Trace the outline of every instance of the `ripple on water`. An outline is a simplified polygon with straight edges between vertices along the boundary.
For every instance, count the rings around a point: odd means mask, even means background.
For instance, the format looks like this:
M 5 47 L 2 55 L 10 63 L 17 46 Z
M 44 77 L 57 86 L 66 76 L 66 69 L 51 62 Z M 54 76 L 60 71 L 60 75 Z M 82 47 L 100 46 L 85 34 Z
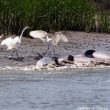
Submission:
M 0 110 L 50 110 L 77 110 L 79 106 L 80 107 L 94 107 L 96 106 L 110 108 L 110 79 L 109 81 L 110 77 L 109 69 L 102 70 L 100 69 L 95 69 L 97 70 L 92 69 L 88 70 L 88 69 L 83 70 L 79 69 L 80 70 L 72 69 L 67 69 L 65 70 L 53 71 L 52 75 L 51 73 L 46 74 L 42 72 L 42 74 L 31 73 L 33 74 L 28 73 L 28 74 L 20 72 L 17 74 L 12 73 L 8 74 L 0 74 Z

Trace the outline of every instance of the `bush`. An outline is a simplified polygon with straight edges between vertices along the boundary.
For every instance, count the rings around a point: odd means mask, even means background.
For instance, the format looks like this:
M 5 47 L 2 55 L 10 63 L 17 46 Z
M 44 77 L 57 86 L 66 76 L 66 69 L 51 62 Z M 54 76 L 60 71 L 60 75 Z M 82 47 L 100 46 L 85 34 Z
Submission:
M 66 30 L 88 31 L 92 31 L 95 30 L 96 26 L 96 20 L 95 16 L 97 12 L 95 5 L 91 2 L 86 0 L 1 0 L 0 3 L 0 25 L 1 23 L 0 28 L 1 32 L 6 33 L 6 32 L 9 33 L 10 32 L 19 34 L 21 32 L 22 28 L 28 25 L 33 29 L 42 29 L 48 31 Z M 108 31 L 108 25 L 110 25 L 108 21 L 109 16 L 108 18 L 105 14 L 103 17 L 101 13 L 100 17 L 102 17 L 100 19 L 102 23 L 101 26 L 101 31 Z

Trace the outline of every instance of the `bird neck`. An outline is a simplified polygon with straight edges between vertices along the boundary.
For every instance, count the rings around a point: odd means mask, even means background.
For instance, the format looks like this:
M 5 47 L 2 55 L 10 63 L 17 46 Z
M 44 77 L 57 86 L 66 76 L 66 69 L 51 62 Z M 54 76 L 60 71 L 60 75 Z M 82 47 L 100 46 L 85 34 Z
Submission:
M 47 43 L 48 42 L 52 40 L 52 38 L 49 38 L 47 34 L 46 39 Z
M 27 28 L 26 26 L 22 31 L 20 35 L 20 42 L 21 40 L 24 32 Z

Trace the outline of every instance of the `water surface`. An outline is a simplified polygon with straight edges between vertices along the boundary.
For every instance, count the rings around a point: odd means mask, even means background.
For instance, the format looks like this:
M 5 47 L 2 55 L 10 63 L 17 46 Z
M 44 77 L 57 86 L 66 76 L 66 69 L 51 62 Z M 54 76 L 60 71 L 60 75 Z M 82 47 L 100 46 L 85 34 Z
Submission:
M 31 74 L 31 73 L 25 74 L 27 73 L 18 72 L 18 74 L 11 73 L 5 74 L 0 73 L 0 110 L 86 110 L 87 107 L 92 109 L 89 110 L 97 110 L 101 108 L 101 110 L 109 110 L 110 108 L 110 71 L 109 69 L 103 70 L 93 70 L 95 69 L 89 70 L 83 70 L 85 71 L 70 69 L 72 70 L 65 70 L 65 74 L 64 71 L 50 72 L 48 73 L 36 74 L 36 72 Z

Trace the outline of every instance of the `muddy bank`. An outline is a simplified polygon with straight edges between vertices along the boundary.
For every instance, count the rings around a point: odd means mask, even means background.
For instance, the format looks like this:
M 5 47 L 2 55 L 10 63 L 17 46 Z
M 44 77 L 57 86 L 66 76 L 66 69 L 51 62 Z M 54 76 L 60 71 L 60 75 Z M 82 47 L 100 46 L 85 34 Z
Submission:
M 110 51 L 110 35 L 108 34 L 90 33 L 80 32 L 76 32 L 68 31 L 67 34 L 66 34 L 69 41 L 70 42 L 66 43 L 62 42 L 58 44 L 59 45 L 55 47 L 56 53 L 57 53 L 59 57 L 70 55 L 74 55 L 73 56 L 84 53 L 87 50 L 92 49 L 99 50 Z M 22 41 L 22 45 L 20 47 L 18 51 L 20 57 L 23 57 L 23 60 L 19 61 L 16 60 L 16 56 L 15 54 L 15 59 L 11 60 L 10 61 L 8 57 L 11 55 L 11 51 L 7 51 L 2 47 L 0 45 L 0 70 L 17 70 L 31 71 L 29 70 L 35 71 L 35 67 L 37 60 L 35 59 L 38 55 L 37 53 L 39 52 L 41 55 L 47 48 L 43 42 L 39 39 L 33 39 L 25 38 L 23 37 Z M 60 70 L 58 69 L 73 68 L 103 68 L 104 66 L 103 64 L 95 66 L 87 66 L 81 65 L 77 66 L 76 64 L 65 64 L 65 66 L 63 66 L 55 68 L 53 69 Z M 49 50 L 48 54 L 45 55 L 48 56 L 52 57 L 53 55 L 52 50 Z M 109 67 L 109 65 L 105 65 L 108 67 Z M 2 40 L 2 39 L 0 40 L 1 42 Z

